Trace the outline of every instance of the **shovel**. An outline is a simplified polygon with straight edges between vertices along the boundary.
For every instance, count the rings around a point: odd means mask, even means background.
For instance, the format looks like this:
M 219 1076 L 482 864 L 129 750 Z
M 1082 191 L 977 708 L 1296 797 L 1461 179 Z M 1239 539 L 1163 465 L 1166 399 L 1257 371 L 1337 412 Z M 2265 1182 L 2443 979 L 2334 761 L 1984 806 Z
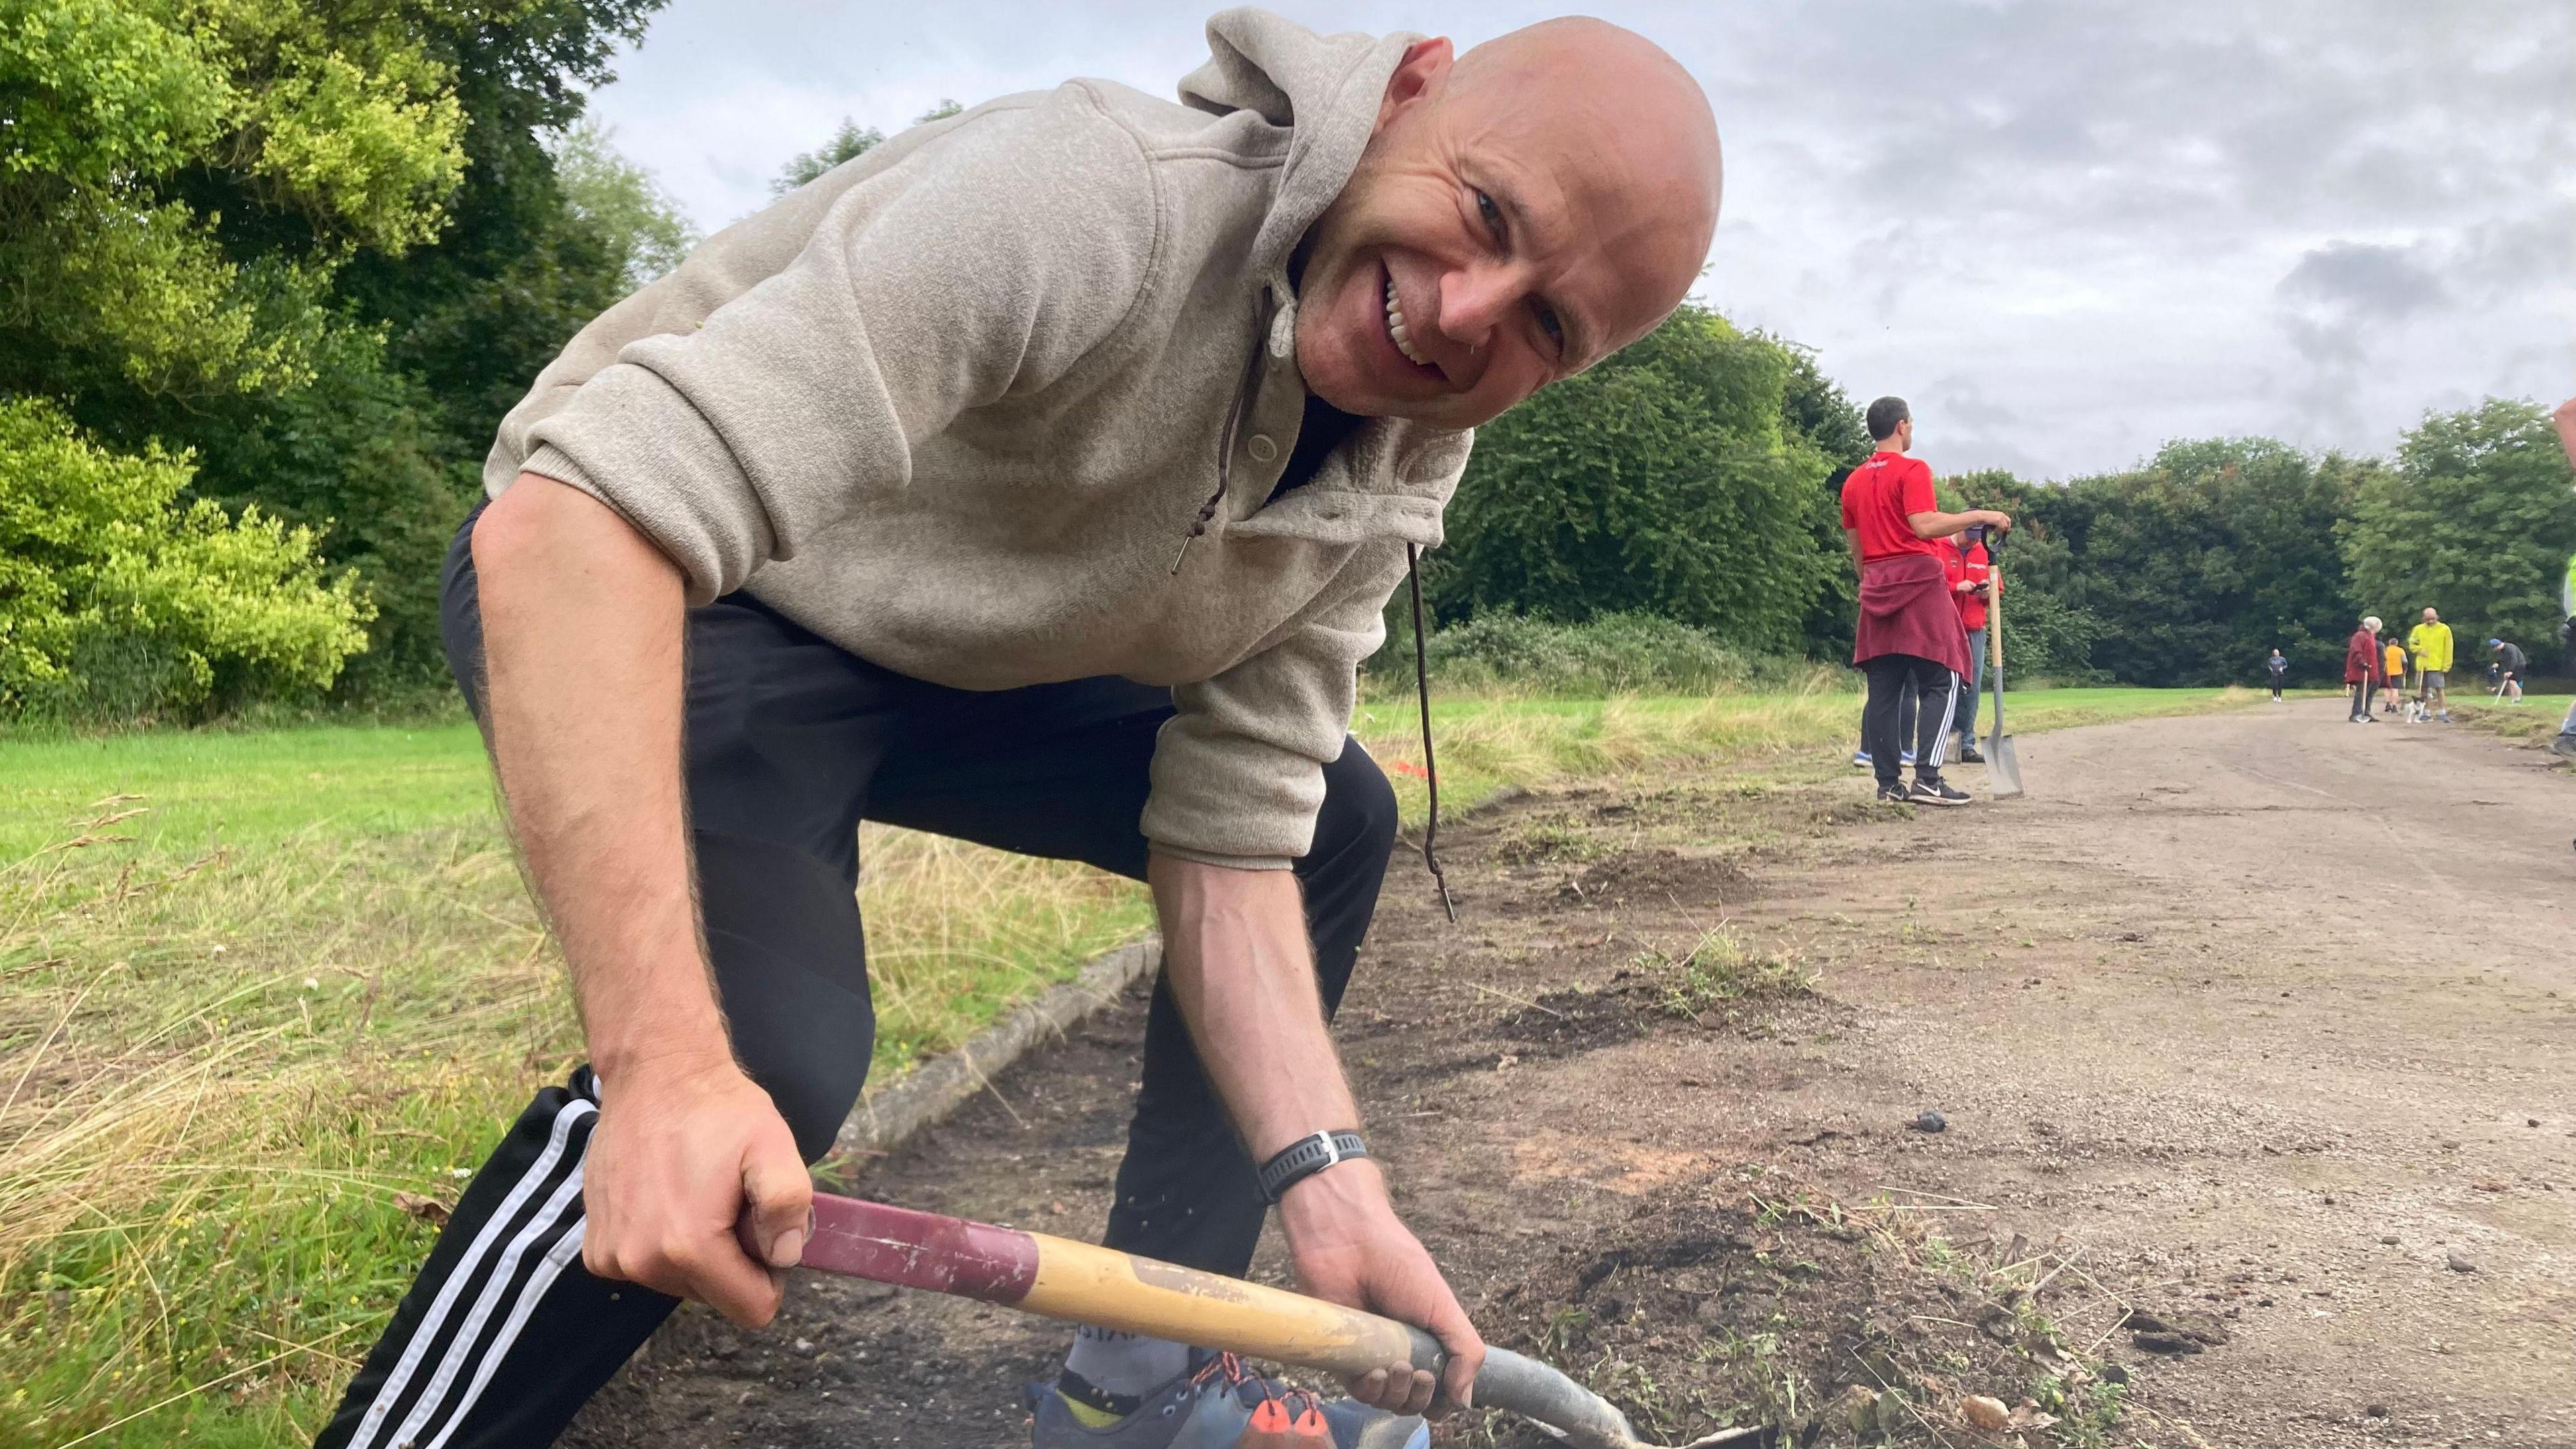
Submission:
M 1054 1319 L 1182 1342 L 1256 1358 L 1355 1377 L 1402 1360 L 1438 1374 L 1446 1355 L 1430 1335 L 1386 1318 L 1301 1295 L 1078 1242 L 935 1214 L 818 1193 L 813 1200 L 813 1228 L 799 1265 L 808 1269 L 967 1298 Z M 1489 1348 L 1472 1393 L 1476 1406 L 1504 1409 L 1535 1420 L 1578 1449 L 1646 1449 L 1620 1411 L 1555 1369 L 1505 1349 Z M 1728 1431 L 1683 1449 L 1734 1442 L 1744 1431 Z
M 1992 796 L 1997 799 L 2019 798 L 2024 792 L 2014 741 L 2005 730 L 2003 642 L 2000 575 L 1999 569 L 1991 571 L 1995 582 L 1988 605 L 1989 667 L 1993 688 L 1993 729 L 1986 742 L 1987 769 Z M 2002 535 L 1997 533 L 1986 539 L 1990 554 L 1999 554 Z

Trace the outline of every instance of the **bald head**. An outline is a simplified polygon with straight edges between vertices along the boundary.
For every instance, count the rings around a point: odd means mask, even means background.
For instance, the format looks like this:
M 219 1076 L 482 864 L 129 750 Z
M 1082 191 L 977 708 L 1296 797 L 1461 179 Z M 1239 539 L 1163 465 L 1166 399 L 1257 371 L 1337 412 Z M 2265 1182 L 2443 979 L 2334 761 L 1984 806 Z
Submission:
M 1722 155 L 1715 118 L 1701 86 L 1670 54 L 1633 31 L 1590 17 L 1566 17 L 1533 24 L 1472 48 L 1457 58 L 1443 104 L 1492 112 L 1521 142 L 1532 146 L 1553 145 L 1571 153 L 1603 199 L 1617 199 L 1631 227 L 1641 234 L 1668 235 L 1676 252 L 1687 254 L 1688 271 L 1662 309 L 1677 304 L 1703 260 L 1718 219 L 1722 188 Z
M 1310 388 L 1345 410 L 1470 427 L 1647 333 L 1686 293 L 1703 265 L 1719 212 L 1723 162 L 1707 97 L 1677 61 L 1641 36 L 1597 19 L 1569 18 L 1534 24 L 1454 56 L 1445 39 L 1413 45 L 1389 82 L 1368 151 L 1342 195 L 1310 234 L 1300 283 L 1299 358 Z

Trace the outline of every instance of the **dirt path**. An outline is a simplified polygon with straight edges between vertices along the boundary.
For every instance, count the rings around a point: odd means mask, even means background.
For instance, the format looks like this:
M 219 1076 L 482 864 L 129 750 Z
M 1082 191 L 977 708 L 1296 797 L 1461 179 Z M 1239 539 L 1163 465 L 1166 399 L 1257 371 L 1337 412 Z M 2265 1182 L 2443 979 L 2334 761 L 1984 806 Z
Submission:
M 1726 1422 L 1785 1421 L 1784 1443 L 1987 1442 L 1959 1426 L 1959 1395 L 2035 1396 L 2064 1420 L 2029 1443 L 2576 1446 L 2576 964 L 2570 956 L 2576 786 L 2536 752 L 2448 728 L 2348 725 L 2330 700 L 2026 738 L 2027 800 L 1909 819 L 1865 808 L 1863 781 L 1813 764 L 1723 770 L 1522 802 L 1460 829 L 1453 868 L 1466 924 L 1445 926 L 1401 860 L 1339 1034 L 1405 1208 L 1492 1336 L 1550 1354 L 1677 1435 Z M 772 1331 L 745 1335 L 685 1312 L 575 1428 L 575 1445 L 994 1445 L 1025 1441 L 1017 1384 L 1047 1370 L 1063 1334 L 969 1305 L 807 1280 Z M 1079 1236 L 1097 1232 L 1119 1148 L 1142 1012 L 1131 1000 L 1000 1079 L 976 1106 L 865 1175 L 871 1195 Z M 1488 1424 L 1444 1431 L 1453 1442 L 1540 1443 L 1524 1431 Z M 2126 1418 L 2094 1439 L 2109 1380 L 2125 1380 Z M 1938 1135 L 1912 1127 L 1927 1106 L 1947 1116 Z

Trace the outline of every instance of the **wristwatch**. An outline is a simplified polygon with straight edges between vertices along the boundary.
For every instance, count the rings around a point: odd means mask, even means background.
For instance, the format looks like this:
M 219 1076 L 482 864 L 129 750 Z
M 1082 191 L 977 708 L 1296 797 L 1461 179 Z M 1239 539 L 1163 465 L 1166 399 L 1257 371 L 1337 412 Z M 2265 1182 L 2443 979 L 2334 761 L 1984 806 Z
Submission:
M 1294 1142 L 1276 1154 L 1259 1168 L 1256 1180 L 1266 1201 L 1276 1204 L 1289 1187 L 1342 1161 L 1370 1156 L 1363 1139 L 1353 1131 L 1318 1131 Z

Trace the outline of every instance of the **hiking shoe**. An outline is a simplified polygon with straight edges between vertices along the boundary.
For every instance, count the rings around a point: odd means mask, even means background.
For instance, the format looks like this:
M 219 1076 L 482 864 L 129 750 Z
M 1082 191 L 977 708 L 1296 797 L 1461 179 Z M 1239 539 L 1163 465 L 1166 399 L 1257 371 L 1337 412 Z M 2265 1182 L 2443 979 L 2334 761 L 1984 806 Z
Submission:
M 1906 797 L 1911 803 L 1944 806 L 1961 806 L 1971 802 L 1972 796 L 1942 781 L 1925 781 L 1917 780 Z
M 1428 1426 L 1420 1418 L 1401 1418 L 1347 1399 L 1326 1400 L 1257 1375 L 1234 1356 L 1192 1349 L 1191 1368 L 1145 1396 L 1137 1411 L 1097 1429 L 1085 1425 L 1053 1382 L 1032 1382 L 1025 1387 L 1026 1404 L 1033 1417 L 1033 1449 L 1231 1449 L 1256 1427 L 1301 1435 L 1296 1442 L 1325 1449 L 1322 1435 L 1308 1440 L 1319 1420 L 1334 1449 L 1428 1449 Z
M 1871 755 L 1867 750 L 1855 751 L 1851 762 L 1854 767 L 1866 769 L 1873 767 L 1873 760 Z
M 1957 758 L 1963 763 L 1982 764 L 1986 762 L 1984 757 L 1977 749 L 1973 741 L 1962 742 Z

